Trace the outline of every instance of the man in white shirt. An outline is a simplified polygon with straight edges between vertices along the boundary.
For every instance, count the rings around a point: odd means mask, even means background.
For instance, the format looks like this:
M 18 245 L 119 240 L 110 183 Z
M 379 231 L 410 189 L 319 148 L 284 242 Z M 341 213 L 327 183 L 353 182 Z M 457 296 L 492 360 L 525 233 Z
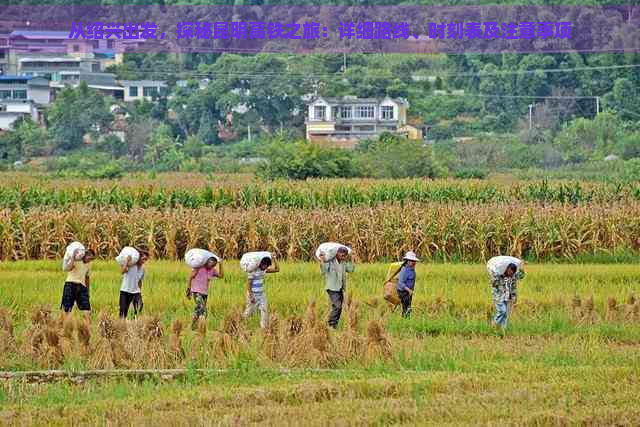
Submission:
M 138 261 L 134 266 L 129 266 L 131 260 L 129 256 L 127 261 L 121 270 L 123 275 L 120 293 L 120 299 L 119 303 L 120 309 L 120 318 L 126 319 L 130 305 L 133 303 L 134 313 L 135 317 L 142 309 L 142 302 L 141 291 L 144 275 L 143 265 L 147 260 L 149 256 L 145 253 L 140 251 L 140 256 Z
M 279 272 L 279 266 L 275 260 L 265 256 L 261 261 L 255 271 L 248 273 L 247 288 L 246 293 L 247 301 L 246 308 L 243 314 L 243 318 L 248 318 L 258 309 L 261 315 L 260 324 L 262 329 L 267 328 L 269 319 L 267 300 L 264 290 L 264 278 L 267 273 L 275 273 Z

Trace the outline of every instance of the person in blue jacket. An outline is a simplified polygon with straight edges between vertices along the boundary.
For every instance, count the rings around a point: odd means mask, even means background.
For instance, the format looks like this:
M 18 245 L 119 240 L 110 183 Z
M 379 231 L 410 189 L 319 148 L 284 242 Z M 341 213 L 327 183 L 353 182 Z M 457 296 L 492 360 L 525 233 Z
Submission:
M 416 275 L 415 268 L 416 264 L 419 260 L 413 251 L 408 251 L 403 258 L 404 264 L 398 275 L 397 292 L 402 304 L 402 315 L 406 318 L 410 317 L 412 300 L 415 285 Z

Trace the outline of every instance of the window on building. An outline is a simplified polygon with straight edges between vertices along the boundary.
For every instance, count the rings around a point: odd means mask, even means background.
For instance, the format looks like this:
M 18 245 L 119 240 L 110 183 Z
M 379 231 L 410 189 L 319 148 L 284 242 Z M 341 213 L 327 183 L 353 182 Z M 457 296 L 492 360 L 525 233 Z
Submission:
M 100 68 L 100 64 L 92 64 L 92 72 L 97 73 L 99 73 L 101 71 Z
M 356 118 L 361 119 L 373 119 L 374 117 L 374 106 L 370 105 L 358 105 L 360 106 L 356 106 L 355 115 Z
M 108 49 L 112 49 L 115 48 L 115 40 L 107 40 L 107 47 Z
M 12 91 L 10 90 L 0 90 L 0 99 L 10 99 L 12 95 Z
M 5 57 L 5 53 L 4 51 L 0 51 L 0 59 L 4 59 Z
M 13 93 L 13 98 L 16 99 L 27 99 L 27 91 L 25 90 L 14 90 Z
M 314 109 L 314 116 L 315 120 L 326 120 L 326 106 L 315 106 Z
M 137 97 L 138 95 L 138 87 L 136 86 L 132 86 L 130 87 L 129 88 L 129 97 Z
M 361 126 L 358 126 L 357 129 L 359 131 L 369 132 L 374 131 L 374 126 L 372 125 L 365 125 Z
M 168 88 L 166 86 L 162 86 L 159 88 L 159 92 L 161 96 L 166 96 L 168 93 Z
M 342 106 L 341 109 L 340 117 L 343 119 L 351 119 L 352 117 L 352 113 L 353 109 L 352 106 Z
M 92 45 L 93 49 L 98 49 L 99 47 L 99 40 L 92 40 Z
M 144 86 L 143 89 L 143 96 L 148 97 L 154 97 L 158 95 L 158 88 L 154 86 Z
M 78 44 L 74 44 L 73 47 L 73 51 L 75 52 L 79 52 L 80 50 L 80 46 Z
M 381 109 L 381 118 L 384 120 L 393 120 L 394 118 L 394 110 L 393 106 L 382 106 Z

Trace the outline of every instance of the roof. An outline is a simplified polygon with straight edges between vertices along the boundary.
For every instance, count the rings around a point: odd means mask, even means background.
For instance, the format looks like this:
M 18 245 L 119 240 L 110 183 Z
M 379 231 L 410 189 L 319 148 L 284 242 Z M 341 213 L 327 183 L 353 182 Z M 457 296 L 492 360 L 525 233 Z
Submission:
M 12 37 L 22 37 L 32 39 L 49 39 L 54 38 L 65 39 L 69 40 L 70 32 L 66 31 L 35 30 L 16 30 L 9 35 Z
M 125 86 L 138 86 L 142 85 L 143 86 L 145 85 L 150 86 L 154 85 L 165 86 L 167 85 L 167 83 L 163 81 L 143 80 L 120 80 L 119 83 Z
M 32 78 L 32 76 L 18 76 L 6 75 L 2 75 L 4 76 L 0 76 L 0 81 L 9 80 L 31 80 Z
M 81 58 L 67 57 L 27 57 L 25 58 L 21 58 L 19 62 L 81 62 L 82 60 Z M 93 61 L 96 62 L 98 61 Z
M 124 87 L 118 86 L 97 85 L 96 85 L 88 84 L 87 86 L 90 88 L 96 89 L 111 90 L 124 90 Z
M 373 103 L 378 104 L 386 100 L 390 100 L 399 104 L 408 105 L 408 101 L 402 98 L 392 98 L 388 97 L 382 98 L 361 98 L 345 96 L 341 98 L 331 97 L 323 97 L 315 97 L 308 101 L 308 105 L 318 100 L 323 100 L 330 104 L 371 104 Z

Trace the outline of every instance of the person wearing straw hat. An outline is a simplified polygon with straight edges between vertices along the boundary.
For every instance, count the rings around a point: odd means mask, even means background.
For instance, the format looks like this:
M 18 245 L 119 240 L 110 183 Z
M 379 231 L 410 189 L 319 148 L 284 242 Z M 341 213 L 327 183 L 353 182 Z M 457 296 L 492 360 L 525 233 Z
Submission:
M 403 258 L 404 263 L 398 275 L 397 290 L 402 306 L 402 316 L 406 318 L 410 317 L 412 300 L 415 285 L 416 275 L 415 269 L 416 263 L 420 261 L 413 251 L 408 251 Z

